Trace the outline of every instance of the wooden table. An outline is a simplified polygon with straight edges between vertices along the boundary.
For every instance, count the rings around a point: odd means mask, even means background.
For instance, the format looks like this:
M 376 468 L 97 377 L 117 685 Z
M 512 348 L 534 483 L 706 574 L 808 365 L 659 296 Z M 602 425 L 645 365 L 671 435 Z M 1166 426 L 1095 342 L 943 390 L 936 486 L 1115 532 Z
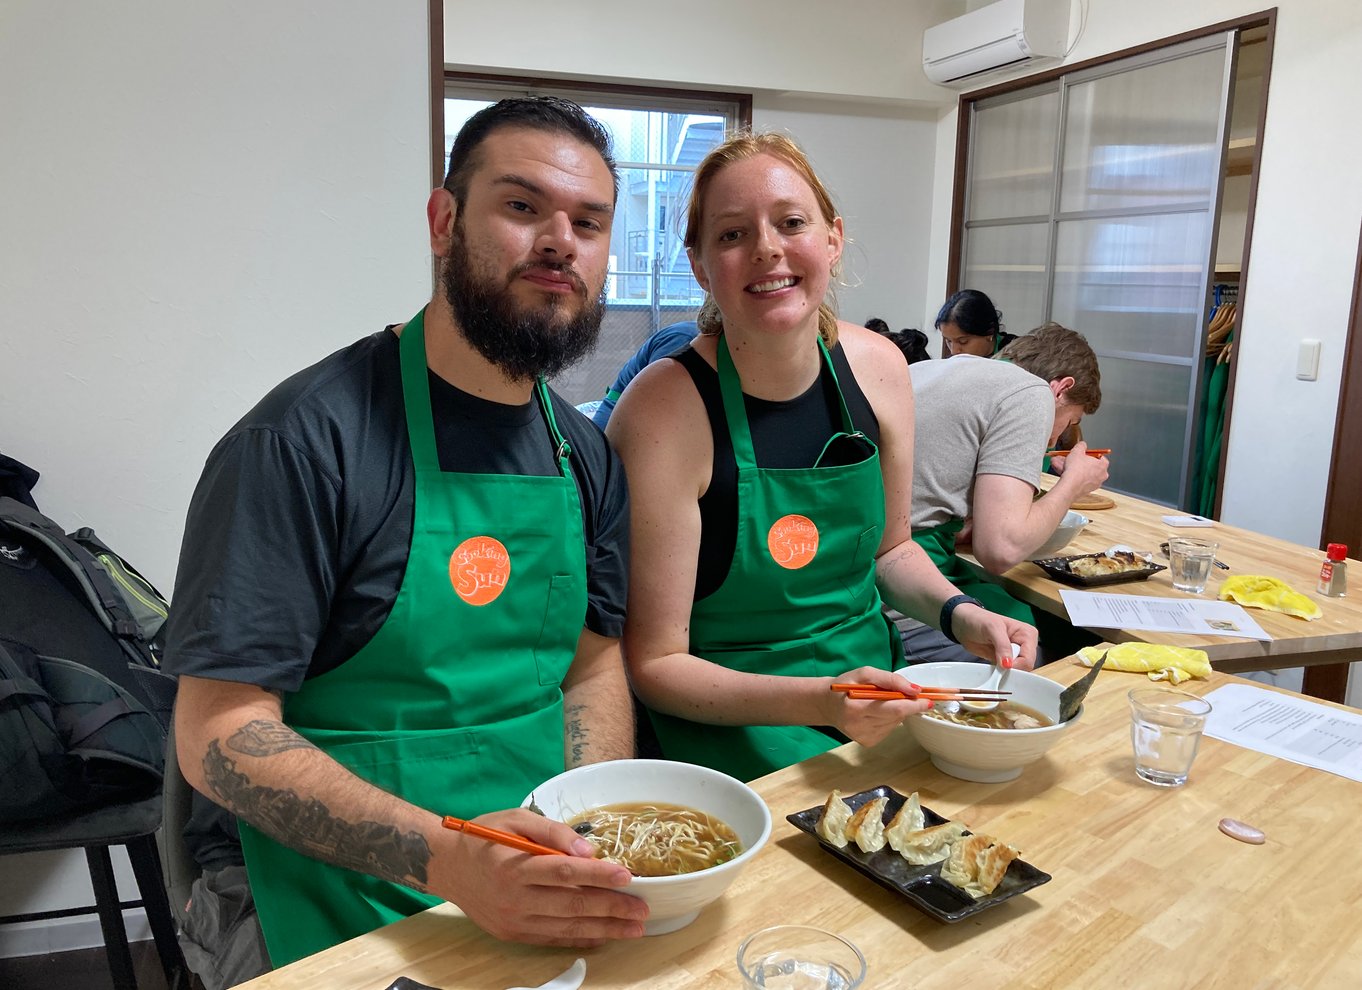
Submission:
M 1127 495 L 1102 491 L 1117 504 L 1113 509 L 1084 511 L 1090 522 L 1062 554 L 1098 552 L 1117 544 L 1154 552 L 1173 534 L 1215 540 L 1221 545 L 1216 557 L 1230 566 L 1229 571 L 1214 567 L 1204 597 L 1217 597 L 1220 586 L 1228 576 L 1251 574 L 1276 577 L 1317 602 L 1324 615 L 1313 622 L 1256 608 L 1249 614 L 1274 638 L 1270 641 L 1154 632 L 1134 629 L 1101 629 L 1099 634 L 1113 642 L 1138 641 L 1204 649 L 1215 668 L 1231 673 L 1305 666 L 1304 693 L 1334 701 L 1344 701 L 1349 661 L 1362 659 L 1362 586 L 1349 597 L 1338 599 L 1317 595 L 1316 588 L 1323 552 L 1219 522 L 1208 528 L 1171 529 L 1160 518 L 1174 510 Z M 1035 564 L 1023 562 L 996 579 L 1016 598 L 1066 620 L 1068 615 L 1058 592 L 1069 586 L 1057 583 Z M 1166 569 L 1143 582 L 1132 582 L 1089 589 L 1105 593 L 1182 598 L 1189 594 L 1174 589 Z M 1362 585 L 1362 563 L 1352 560 L 1349 569 L 1354 581 Z
M 1362 986 L 1362 865 L 1355 848 L 1362 784 L 1206 738 L 1186 787 L 1167 791 L 1144 783 L 1133 774 L 1126 691 L 1147 682 L 1141 675 L 1110 671 L 1099 675 L 1082 717 L 1049 753 L 1009 784 L 971 784 L 937 772 L 903 729 L 873 751 L 851 744 L 753 783 L 773 810 L 772 838 L 724 896 L 680 932 L 588 950 L 546 949 L 496 942 L 447 904 L 350 941 L 247 984 L 252 990 L 383 990 L 400 974 L 444 990 L 492 990 L 541 984 L 584 955 L 589 963 L 585 990 L 626 987 L 671 990 L 738 988 L 734 959 L 742 937 L 770 924 L 807 923 L 842 933 L 858 945 L 868 958 L 867 988 L 1023 987 L 1050 990 L 1126 987 L 1353 988 Z M 1025 860 L 1052 875 L 1053 881 L 953 925 L 942 925 L 827 854 L 783 816 L 821 804 L 832 787 L 851 793 L 885 784 L 905 793 L 917 789 L 925 806 L 1018 845 Z M 1245 845 L 1218 832 L 1221 817 L 1236 817 L 1266 831 L 1266 845 Z M 1045 675 L 1070 684 L 1083 670 L 1067 659 L 1042 669 Z M 1185 685 L 1198 694 L 1237 679 L 1217 673 Z

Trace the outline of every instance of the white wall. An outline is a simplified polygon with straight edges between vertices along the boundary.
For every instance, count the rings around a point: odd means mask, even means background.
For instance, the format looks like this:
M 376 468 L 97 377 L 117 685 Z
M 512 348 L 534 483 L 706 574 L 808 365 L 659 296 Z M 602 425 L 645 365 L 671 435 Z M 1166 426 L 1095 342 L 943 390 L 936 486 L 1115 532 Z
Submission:
M 289 373 L 387 322 L 404 320 L 429 297 L 430 269 L 423 210 L 429 186 L 428 26 L 426 0 L 347 5 L 342 18 L 326 3 L 281 4 L 266 0 L 200 6 L 167 0 L 73 6 L 37 0 L 6 0 L 0 12 L 0 315 L 0 449 L 40 470 L 37 504 L 69 529 L 90 524 L 167 592 L 171 590 L 187 501 L 209 448 L 265 391 Z M 8 857 L 1 866 L 0 914 L 92 904 L 82 856 Z M 100 942 L 97 923 L 87 920 L 65 935 L 54 925 L 0 929 L 0 956 Z
M 0 266 L 0 449 L 42 471 L 37 504 L 70 529 L 90 524 L 165 591 L 171 590 L 185 508 L 205 456 L 217 437 L 280 378 L 386 322 L 404 319 L 429 295 L 429 265 L 423 213 L 429 180 L 426 4 L 420 0 L 354 8 L 334 19 L 327 4 L 282 5 L 262 0 L 208 7 L 165 0 L 83 8 L 79 17 L 43 0 L 6 0 L 0 32 L 0 189 L 3 262 Z
M 616 80 L 796 96 L 817 95 L 873 101 L 939 103 L 951 94 L 928 82 L 921 72 L 922 29 L 963 12 L 963 0 L 843 0 L 695 0 L 672 6 L 641 4 L 634 0 L 599 0 L 558 6 L 552 23 L 522 30 L 508 23 L 503 5 L 476 0 L 445 0 L 445 59 L 450 68 L 597 80 Z

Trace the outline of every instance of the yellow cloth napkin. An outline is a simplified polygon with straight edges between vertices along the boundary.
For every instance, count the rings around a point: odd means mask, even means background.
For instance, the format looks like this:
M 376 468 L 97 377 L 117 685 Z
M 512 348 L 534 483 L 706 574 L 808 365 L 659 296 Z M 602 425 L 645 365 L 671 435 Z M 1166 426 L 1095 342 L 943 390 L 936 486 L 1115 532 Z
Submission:
M 1222 585 L 1219 595 L 1220 600 L 1233 601 L 1242 606 L 1258 608 L 1279 612 L 1309 620 L 1320 618 L 1323 612 L 1315 602 L 1278 579 L 1259 575 L 1238 575 L 1227 579 Z
M 1205 652 L 1201 650 L 1135 642 L 1129 642 L 1107 648 L 1105 668 L 1146 673 L 1151 681 L 1166 680 L 1175 685 L 1192 678 L 1207 678 L 1212 668 Z M 1077 657 L 1085 666 L 1092 667 L 1105 651 L 1095 647 L 1088 647 L 1079 651 Z

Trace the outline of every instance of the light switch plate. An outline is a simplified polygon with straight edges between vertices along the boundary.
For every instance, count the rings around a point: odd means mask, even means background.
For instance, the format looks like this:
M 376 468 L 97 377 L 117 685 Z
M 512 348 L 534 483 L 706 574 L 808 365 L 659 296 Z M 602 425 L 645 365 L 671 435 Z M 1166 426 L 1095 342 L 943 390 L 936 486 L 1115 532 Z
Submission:
M 1296 376 L 1297 380 L 1312 381 L 1317 381 L 1321 346 L 1320 340 L 1310 339 L 1302 339 L 1299 346 Z

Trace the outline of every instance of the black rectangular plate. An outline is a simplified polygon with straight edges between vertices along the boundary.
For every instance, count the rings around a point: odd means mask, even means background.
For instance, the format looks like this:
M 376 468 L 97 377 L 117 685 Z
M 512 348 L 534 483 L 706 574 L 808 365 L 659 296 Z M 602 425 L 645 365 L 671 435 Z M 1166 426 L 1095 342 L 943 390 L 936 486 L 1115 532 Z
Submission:
M 875 853 L 865 854 L 853 842 L 843 849 L 833 846 L 817 835 L 816 826 L 822 815 L 822 805 L 785 816 L 788 822 L 818 839 L 822 848 L 878 884 L 901 895 L 925 913 L 945 923 L 957 922 L 1049 881 L 1052 877 L 1020 859 L 1012 861 L 1003 879 L 993 893 L 977 900 L 939 876 L 942 863 L 920 866 L 910 864 L 889 846 Z M 907 798 L 884 784 L 876 788 L 842 797 L 853 810 L 881 796 L 888 798 L 883 819 L 887 824 Z M 948 820 L 924 806 L 923 810 L 926 826 L 942 824 Z
M 1090 587 L 1147 580 L 1151 575 L 1167 569 L 1166 565 L 1149 563 L 1145 568 L 1095 576 L 1083 576 L 1072 573 L 1069 569 L 1070 562 L 1087 557 L 1100 557 L 1104 554 L 1097 553 L 1036 559 L 1031 562 L 1042 568 L 1053 579 L 1076 586 Z

